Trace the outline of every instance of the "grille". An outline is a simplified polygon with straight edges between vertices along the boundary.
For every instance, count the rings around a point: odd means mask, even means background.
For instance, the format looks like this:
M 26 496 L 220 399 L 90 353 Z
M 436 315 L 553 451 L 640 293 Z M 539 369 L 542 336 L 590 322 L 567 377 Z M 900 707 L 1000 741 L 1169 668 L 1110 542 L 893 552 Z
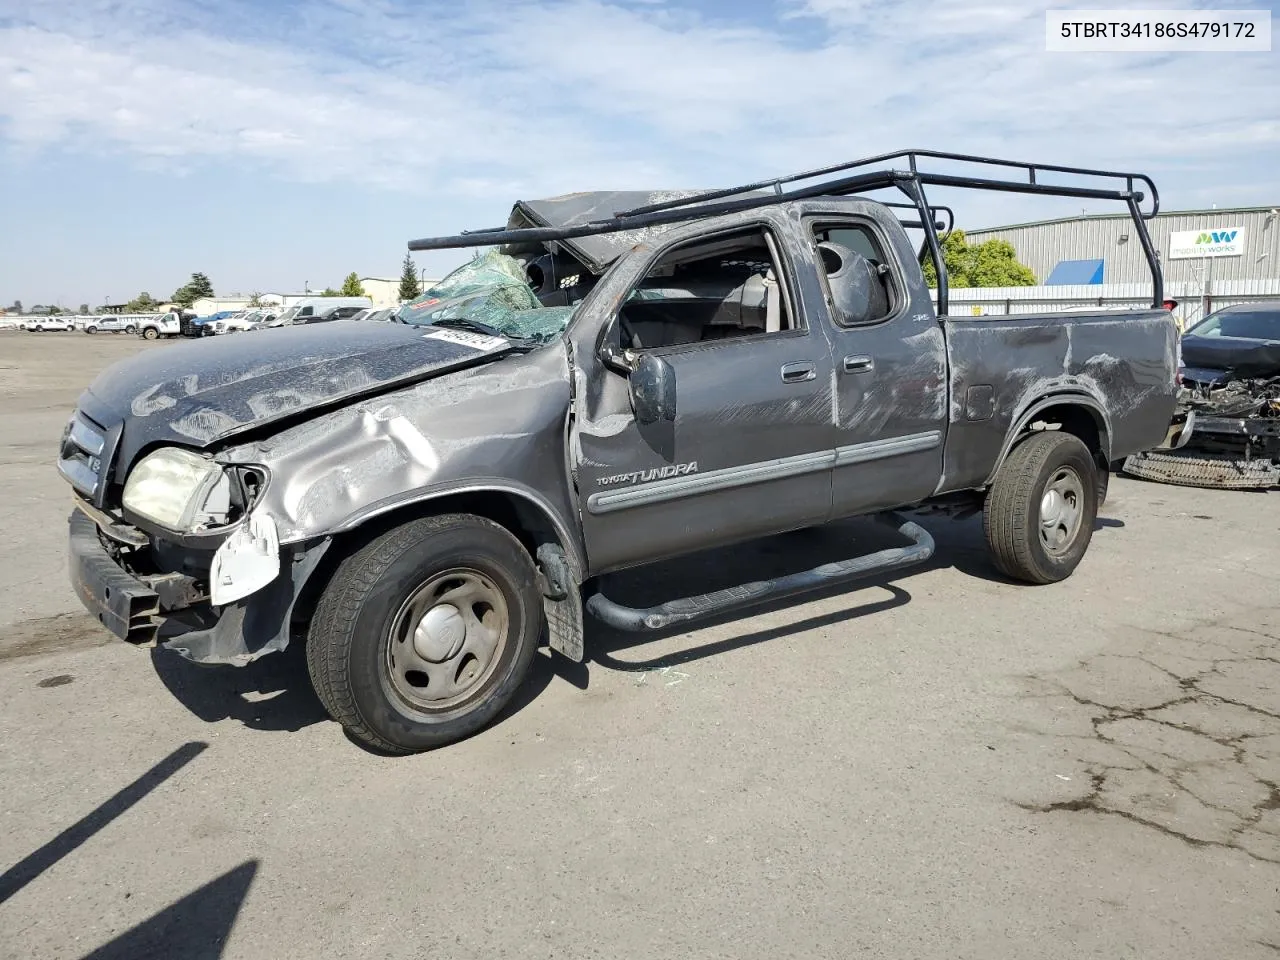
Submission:
M 68 423 L 62 439 L 58 462 L 58 470 L 73 487 L 87 497 L 92 498 L 97 492 L 102 472 L 102 456 L 105 445 L 105 431 L 78 411 Z

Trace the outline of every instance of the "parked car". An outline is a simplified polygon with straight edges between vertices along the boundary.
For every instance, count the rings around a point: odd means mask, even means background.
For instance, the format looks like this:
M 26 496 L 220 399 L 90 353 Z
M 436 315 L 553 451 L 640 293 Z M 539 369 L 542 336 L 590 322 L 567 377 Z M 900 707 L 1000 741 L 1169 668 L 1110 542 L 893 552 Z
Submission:
M 371 308 L 359 312 L 351 318 L 352 320 L 363 321 L 384 322 L 392 318 L 392 315 L 396 312 L 395 308 Z
M 283 311 L 277 319 L 261 326 L 265 327 L 278 327 L 349 318 L 363 309 L 372 308 L 372 300 L 367 297 L 311 297 L 298 300 L 295 304 Z
M 153 340 L 163 337 L 173 337 L 181 335 L 181 321 L 178 313 L 175 310 L 145 318 L 137 323 L 136 333 L 146 340 Z
M 1176 485 L 1236 489 L 1265 489 L 1280 486 L 1280 302 L 1262 302 L 1230 306 L 1211 314 L 1182 334 L 1180 349 L 1180 384 L 1178 410 L 1182 424 L 1173 448 L 1146 451 L 1127 458 L 1124 471 L 1142 478 Z
M 304 325 L 250 341 L 232 338 L 136 357 L 106 370 L 89 386 L 63 436 L 58 467 L 77 497 L 69 524 L 74 592 L 117 637 L 162 646 L 203 664 L 244 664 L 283 648 L 304 629 L 309 673 L 320 701 L 357 741 L 402 754 L 450 743 L 486 727 L 514 698 L 542 641 L 574 661 L 584 657 L 584 611 L 619 630 L 654 631 L 921 562 L 935 549 L 927 529 L 893 510 L 983 511 L 985 537 L 996 567 L 1015 580 L 1041 585 L 1070 577 L 1088 550 L 1110 463 L 1165 437 L 1174 410 L 1176 327 L 1168 310 L 976 317 L 948 316 L 947 275 L 932 207 L 904 223 L 890 206 L 846 194 L 898 186 L 917 195 L 926 183 L 1123 201 L 1152 266 L 1153 304 L 1161 303 L 1160 271 L 1139 205 L 1151 180 L 1142 175 L 985 161 L 981 178 L 954 172 L 964 156 L 912 152 L 828 168 L 829 179 L 783 190 L 801 177 L 708 194 L 582 193 L 516 205 L 511 228 L 411 242 L 410 250 L 501 246 L 457 270 L 400 311 L 402 323 Z M 878 515 L 896 528 L 903 544 L 784 576 L 641 607 L 608 596 L 607 573 L 856 515 Z M 922 230 L 938 281 L 936 309 L 908 229 Z M 1043 616 L 1065 616 L 1060 593 L 1043 595 Z M 1052 187 L 1050 172 L 1073 174 L 1071 188 Z M 938 157 L 950 164 L 945 175 L 927 170 Z
M 183 310 L 179 320 L 180 334 L 185 337 L 192 338 L 207 336 L 212 336 L 216 333 L 214 325 L 217 321 L 226 319 L 234 315 L 236 311 L 222 311 L 203 316 L 198 315 L 191 311 Z
M 20 324 L 20 328 L 30 332 L 69 332 L 75 330 L 75 325 L 72 318 L 63 316 L 41 316 L 28 318 Z
M 235 314 L 223 320 L 215 321 L 214 330 L 216 334 L 232 333 L 246 331 L 254 328 L 260 324 L 274 320 L 276 316 L 274 312 L 262 310 L 250 310 Z
M 132 334 L 136 332 L 136 322 L 132 319 L 108 315 L 86 318 L 82 328 L 86 334 L 95 334 L 99 332 L 107 332 Z

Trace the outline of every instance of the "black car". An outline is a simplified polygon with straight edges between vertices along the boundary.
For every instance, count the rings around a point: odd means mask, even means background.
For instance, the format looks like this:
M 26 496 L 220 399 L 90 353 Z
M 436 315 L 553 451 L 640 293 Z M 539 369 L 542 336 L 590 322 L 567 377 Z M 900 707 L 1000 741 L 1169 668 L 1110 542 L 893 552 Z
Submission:
M 1126 472 L 1148 479 L 1180 485 L 1212 487 L 1266 489 L 1280 485 L 1280 302 L 1233 305 L 1216 311 L 1186 331 L 1181 340 L 1179 413 L 1186 418 L 1176 449 L 1151 451 L 1128 458 Z

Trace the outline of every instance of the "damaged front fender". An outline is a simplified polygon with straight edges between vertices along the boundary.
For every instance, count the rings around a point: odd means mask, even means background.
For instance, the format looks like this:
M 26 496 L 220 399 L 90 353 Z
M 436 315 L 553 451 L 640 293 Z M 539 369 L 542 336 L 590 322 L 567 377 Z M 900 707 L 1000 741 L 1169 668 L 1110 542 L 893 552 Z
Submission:
M 254 512 L 225 540 L 215 553 L 210 570 L 210 600 L 214 606 L 223 606 L 244 598 L 273 582 L 280 572 L 280 546 L 276 523 L 270 516 L 261 512 Z
M 305 547 L 288 550 L 285 557 L 276 556 L 280 568 L 275 578 L 262 588 L 223 607 L 214 624 L 210 627 L 187 630 L 165 639 L 166 629 L 161 630 L 160 645 L 198 663 L 243 666 L 269 653 L 281 651 L 288 646 L 294 609 L 304 587 L 331 545 L 331 540 L 323 539 Z

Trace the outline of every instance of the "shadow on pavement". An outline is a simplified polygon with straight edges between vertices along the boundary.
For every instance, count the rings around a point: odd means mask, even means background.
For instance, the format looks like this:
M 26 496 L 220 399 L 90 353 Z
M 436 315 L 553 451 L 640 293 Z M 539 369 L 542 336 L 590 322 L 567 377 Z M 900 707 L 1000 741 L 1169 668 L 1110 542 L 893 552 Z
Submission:
M 270 654 L 243 667 L 196 664 L 160 647 L 152 649 L 151 656 L 156 674 L 174 697 L 201 720 L 211 723 L 230 718 L 239 721 L 251 729 L 293 732 L 329 718 L 314 692 L 307 672 L 303 642 L 296 640 L 282 652 Z
M 892 610 L 910 602 L 911 594 L 900 584 L 929 571 L 949 568 L 976 579 L 1022 587 L 1026 586 L 1003 576 L 991 563 L 979 514 L 958 520 L 939 513 L 904 511 L 904 515 L 925 527 L 935 539 L 934 556 L 919 565 L 831 587 L 662 631 L 631 634 L 615 630 L 588 617 L 587 653 L 589 661 L 613 670 L 644 671 L 670 667 L 790 635 Z M 725 548 L 703 552 L 648 568 L 603 577 L 600 587 L 608 597 L 626 605 L 645 607 L 678 597 L 711 592 L 753 580 L 772 578 L 902 544 L 903 540 L 893 528 L 868 518 L 856 518 Z M 846 596 L 850 605 L 836 611 L 639 662 L 617 659 L 616 653 L 665 637 L 717 623 L 748 622 L 757 614 L 780 611 L 817 600 Z M 586 689 L 585 665 L 569 664 L 580 669 L 582 676 L 561 668 L 557 672 L 580 688 Z M 1124 527 L 1122 520 L 1098 517 L 1095 529 Z M 878 587 L 876 599 L 864 599 L 862 592 Z
M 185 960 L 217 960 L 222 956 L 225 944 L 258 869 L 258 861 L 250 860 L 197 889 L 101 947 L 86 955 L 82 960 L 144 960 L 181 957 Z
M 208 747 L 207 743 L 197 741 L 185 744 L 160 761 L 134 781 L 107 800 L 86 816 L 16 864 L 0 876 L 0 903 L 4 902 L 42 873 L 76 849 L 147 796 L 154 789 L 174 775 Z
M 501 722 L 526 707 L 557 676 L 581 690 L 589 689 L 591 662 L 618 671 L 646 671 L 686 663 L 797 633 L 886 612 L 909 603 L 912 595 L 898 583 L 932 570 L 950 568 L 977 579 L 1022 586 L 998 573 L 988 557 L 980 514 L 962 519 L 922 511 L 904 514 L 927 528 L 935 539 L 936 549 L 930 560 L 920 565 L 827 588 L 659 632 L 630 634 L 614 630 L 587 616 L 585 621 L 587 663 L 574 663 L 561 656 L 539 651 L 526 683 L 496 721 Z M 773 578 L 904 543 L 892 527 L 869 518 L 856 518 L 687 556 L 602 578 L 601 587 L 608 597 L 626 605 L 645 607 L 678 597 L 711 592 L 758 579 Z M 160 648 L 151 651 L 155 671 L 170 692 L 194 714 L 208 723 L 232 717 L 251 729 L 292 732 L 329 718 L 311 688 L 300 639 L 281 652 L 242 667 L 200 666 Z M 616 653 L 665 637 L 716 623 L 749 622 L 755 615 L 847 595 L 850 605 L 837 611 L 703 645 L 639 663 L 617 658 Z M 1123 527 L 1123 521 L 1099 517 L 1095 529 Z M 879 588 L 874 600 L 855 595 L 871 588 Z

